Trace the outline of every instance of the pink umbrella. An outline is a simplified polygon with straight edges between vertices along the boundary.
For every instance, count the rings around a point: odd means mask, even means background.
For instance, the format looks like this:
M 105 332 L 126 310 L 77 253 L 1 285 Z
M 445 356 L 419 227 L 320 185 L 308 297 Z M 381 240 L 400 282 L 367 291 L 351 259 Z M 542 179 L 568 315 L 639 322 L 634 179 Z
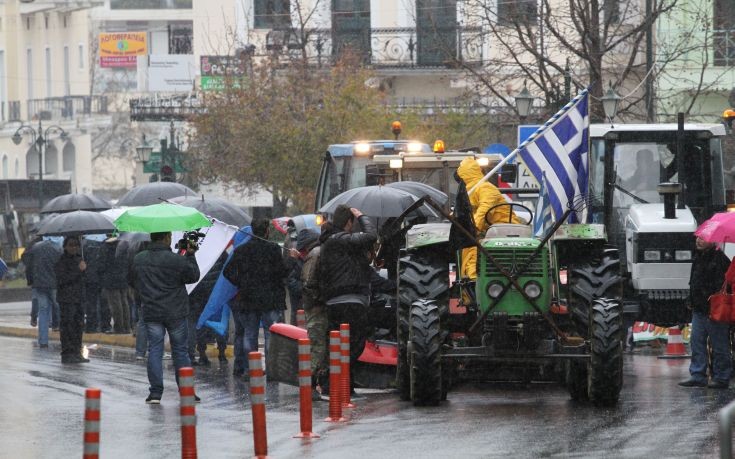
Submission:
M 694 233 L 695 236 L 699 237 L 708 242 L 718 243 L 735 242 L 735 212 L 722 212 L 714 215 L 709 219 L 701 224 Z

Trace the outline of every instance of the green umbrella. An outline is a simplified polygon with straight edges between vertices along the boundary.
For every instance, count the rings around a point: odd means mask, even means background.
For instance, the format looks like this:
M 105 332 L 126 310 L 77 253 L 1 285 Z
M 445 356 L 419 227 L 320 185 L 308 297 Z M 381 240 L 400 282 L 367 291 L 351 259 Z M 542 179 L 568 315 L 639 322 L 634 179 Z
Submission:
M 168 203 L 161 203 L 142 207 L 128 209 L 114 221 L 114 225 L 121 231 L 153 233 L 157 232 L 186 231 L 212 226 L 212 222 L 203 214 L 194 208 Z

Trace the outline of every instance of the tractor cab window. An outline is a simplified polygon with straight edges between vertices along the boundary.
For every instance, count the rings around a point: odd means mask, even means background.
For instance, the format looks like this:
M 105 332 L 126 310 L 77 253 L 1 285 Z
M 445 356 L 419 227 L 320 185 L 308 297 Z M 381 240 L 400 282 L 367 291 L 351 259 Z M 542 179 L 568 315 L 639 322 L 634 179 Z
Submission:
M 654 143 L 622 143 L 616 145 L 614 151 L 614 159 L 615 179 L 613 195 L 613 206 L 619 208 L 627 208 L 636 203 L 661 203 L 661 198 L 657 191 L 658 184 L 670 180 L 670 173 L 666 172 L 672 164 L 674 156 L 665 145 L 658 145 Z

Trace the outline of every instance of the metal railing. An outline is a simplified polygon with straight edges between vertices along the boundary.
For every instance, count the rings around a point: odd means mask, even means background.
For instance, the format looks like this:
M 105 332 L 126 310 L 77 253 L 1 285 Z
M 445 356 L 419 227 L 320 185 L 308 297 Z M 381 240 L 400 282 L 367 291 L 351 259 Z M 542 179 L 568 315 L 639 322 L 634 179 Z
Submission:
M 350 35 L 341 30 L 337 40 L 331 29 L 304 29 L 304 38 L 293 36 L 299 31 L 274 31 L 279 33 L 286 32 L 291 35 L 282 38 L 284 47 L 295 56 L 299 55 L 303 46 L 310 64 L 320 65 L 332 63 L 335 53 L 335 48 L 347 44 L 369 46 L 370 49 L 354 49 L 366 56 L 367 63 L 376 68 L 430 68 L 453 67 L 459 62 L 466 64 L 481 64 L 483 60 L 483 44 L 484 36 L 480 27 L 458 27 L 449 29 L 442 29 L 441 35 L 453 34 L 455 39 L 450 49 L 444 49 L 436 45 L 442 40 L 432 36 L 432 31 L 422 31 L 415 28 L 375 28 L 355 31 L 355 34 L 369 34 L 367 40 L 349 40 Z M 418 36 L 429 37 L 423 44 Z
M 39 99 L 32 99 L 27 101 L 28 109 L 28 118 L 31 119 L 38 117 L 43 120 L 66 119 L 73 119 L 80 116 L 89 116 L 93 114 L 108 114 L 108 101 L 107 96 L 66 96 L 64 97 L 58 97 Z
M 712 33 L 712 42 L 714 57 L 714 66 L 731 66 L 735 65 L 735 29 L 731 29 L 729 30 L 714 30 Z

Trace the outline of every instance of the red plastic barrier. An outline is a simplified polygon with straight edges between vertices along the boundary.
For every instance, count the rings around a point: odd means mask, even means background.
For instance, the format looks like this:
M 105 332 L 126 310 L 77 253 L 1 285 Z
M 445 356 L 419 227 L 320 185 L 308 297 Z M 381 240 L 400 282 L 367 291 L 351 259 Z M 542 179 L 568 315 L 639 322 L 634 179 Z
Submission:
M 249 361 L 250 393 L 252 409 L 252 413 L 255 457 L 260 458 L 267 458 L 267 437 L 266 424 L 265 401 L 265 376 L 262 363 L 262 356 L 260 352 L 250 352 L 248 357 Z
M 299 359 L 299 368 L 298 375 L 300 391 L 300 433 L 294 436 L 294 438 L 319 438 L 319 435 L 312 432 L 312 402 L 311 395 L 312 391 L 311 380 L 312 375 L 311 366 L 310 339 L 301 339 L 298 341 Z
M 181 422 L 182 454 L 182 459 L 197 459 L 196 429 L 196 408 L 194 382 L 194 369 L 190 367 L 184 367 L 179 369 L 180 416 Z
M 83 452 L 83 459 L 98 459 L 100 448 L 100 427 L 101 389 L 90 388 L 85 390 L 85 410 L 84 419 Z
M 330 384 L 329 417 L 325 419 L 328 422 L 341 422 L 347 420 L 342 416 L 341 389 L 341 361 L 340 338 L 340 331 L 330 331 L 330 339 L 329 343 L 330 357 L 330 367 L 329 384 Z
M 350 329 L 349 324 L 340 324 L 340 339 L 341 361 L 341 394 L 342 406 L 348 408 L 353 408 L 356 406 L 351 401 L 350 362 Z

